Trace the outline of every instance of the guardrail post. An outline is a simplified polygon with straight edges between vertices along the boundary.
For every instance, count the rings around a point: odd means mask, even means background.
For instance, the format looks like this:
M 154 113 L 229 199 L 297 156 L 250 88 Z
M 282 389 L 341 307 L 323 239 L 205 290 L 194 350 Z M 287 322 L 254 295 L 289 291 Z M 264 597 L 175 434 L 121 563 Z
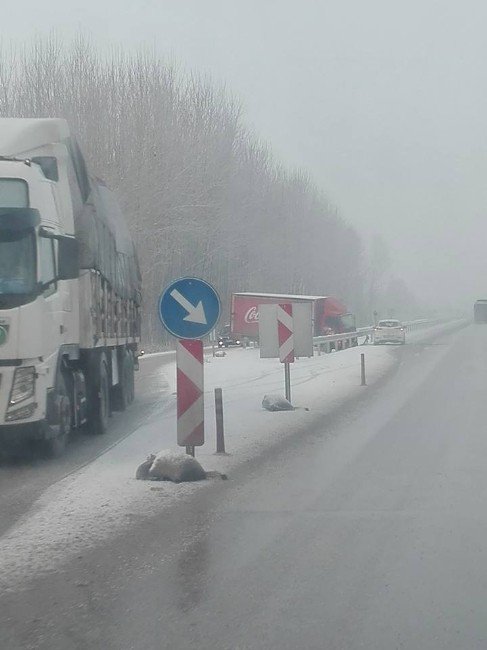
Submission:
M 223 411 L 222 388 L 215 388 L 214 395 L 215 393 L 215 404 L 216 426 L 216 453 L 226 454 L 225 453 L 224 426 L 223 415 Z
M 365 363 L 365 354 L 361 352 L 361 384 L 362 386 L 366 386 L 366 382 Z

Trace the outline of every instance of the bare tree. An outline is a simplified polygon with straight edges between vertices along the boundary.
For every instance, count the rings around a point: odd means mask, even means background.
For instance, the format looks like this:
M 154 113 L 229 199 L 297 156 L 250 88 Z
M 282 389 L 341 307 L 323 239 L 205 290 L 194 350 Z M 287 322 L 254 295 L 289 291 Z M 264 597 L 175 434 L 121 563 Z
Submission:
M 82 35 L 66 45 L 53 35 L 16 50 L 0 47 L 0 116 L 58 116 L 67 118 L 85 153 L 90 168 L 117 192 L 140 254 L 144 291 L 144 336 L 147 347 L 159 347 L 165 339 L 156 315 L 157 298 L 163 286 L 179 275 L 202 275 L 219 287 L 227 313 L 230 292 L 240 290 L 338 294 L 353 306 L 361 302 L 365 278 L 361 240 L 304 172 L 285 169 L 274 160 L 270 148 L 244 127 L 241 104 L 226 90 L 195 74 L 186 74 L 148 50 L 129 55 L 119 50 L 103 55 Z

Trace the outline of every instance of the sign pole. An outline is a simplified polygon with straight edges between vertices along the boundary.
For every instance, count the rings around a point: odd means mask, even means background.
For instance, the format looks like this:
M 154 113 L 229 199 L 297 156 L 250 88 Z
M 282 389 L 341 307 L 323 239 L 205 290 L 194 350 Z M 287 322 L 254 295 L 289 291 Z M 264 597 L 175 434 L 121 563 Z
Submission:
M 290 363 L 285 361 L 284 365 L 285 377 L 285 396 L 287 401 L 291 402 L 291 388 L 290 367 Z
M 285 384 L 285 397 L 291 403 L 291 392 L 290 365 L 294 360 L 294 334 L 293 313 L 292 304 L 286 303 L 284 304 L 279 304 L 277 308 L 277 321 L 278 331 L 279 353 L 280 361 L 284 364 Z

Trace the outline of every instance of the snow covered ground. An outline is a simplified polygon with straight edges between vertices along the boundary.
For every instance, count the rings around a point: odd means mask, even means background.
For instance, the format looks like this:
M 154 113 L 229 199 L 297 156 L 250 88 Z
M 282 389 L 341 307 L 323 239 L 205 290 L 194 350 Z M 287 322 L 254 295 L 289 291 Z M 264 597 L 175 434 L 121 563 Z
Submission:
M 175 395 L 171 395 L 148 422 L 87 466 L 80 469 L 45 491 L 25 517 L 0 539 L 0 588 L 9 589 L 38 573 L 51 570 L 71 556 L 120 532 L 135 521 L 159 512 L 163 507 L 184 499 L 198 489 L 204 489 L 206 482 L 195 484 L 156 483 L 134 480 L 135 470 L 149 453 L 155 453 L 164 448 L 181 449 L 176 446 L 176 420 Z M 206 446 L 197 449 L 196 456 L 206 470 L 218 470 L 231 475 L 232 468 L 257 456 L 264 449 L 290 435 L 304 429 L 334 409 L 343 408 L 367 389 L 360 386 L 360 353 L 366 353 L 367 385 L 372 385 L 389 371 L 397 360 L 392 347 L 359 346 L 348 350 L 295 361 L 292 367 L 292 401 L 295 406 L 310 408 L 284 412 L 267 412 L 261 406 L 263 396 L 268 393 L 284 393 L 284 367 L 276 360 L 260 360 L 258 349 L 230 349 L 223 358 L 207 356 L 205 366 Z M 215 456 L 215 428 L 213 393 L 215 386 L 223 389 L 225 425 L 226 456 Z M 171 387 L 170 394 L 175 390 L 175 362 L 171 361 L 161 367 Z M 410 343 L 425 336 L 425 332 L 418 332 L 408 336 Z M 448 326 L 436 326 L 433 331 L 444 332 Z

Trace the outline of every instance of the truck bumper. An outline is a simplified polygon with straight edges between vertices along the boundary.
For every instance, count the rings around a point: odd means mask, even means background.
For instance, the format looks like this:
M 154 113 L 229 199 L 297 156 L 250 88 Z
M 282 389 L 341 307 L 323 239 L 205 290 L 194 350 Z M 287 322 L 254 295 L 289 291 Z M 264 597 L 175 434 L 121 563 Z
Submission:
M 405 344 L 405 335 L 386 335 L 374 336 L 374 344 L 390 343 L 401 344 Z
M 45 421 L 34 422 L 15 424 L 10 424 L 0 425 L 0 446 L 8 446 L 21 444 L 38 440 L 44 440 L 47 436 L 49 428 Z

